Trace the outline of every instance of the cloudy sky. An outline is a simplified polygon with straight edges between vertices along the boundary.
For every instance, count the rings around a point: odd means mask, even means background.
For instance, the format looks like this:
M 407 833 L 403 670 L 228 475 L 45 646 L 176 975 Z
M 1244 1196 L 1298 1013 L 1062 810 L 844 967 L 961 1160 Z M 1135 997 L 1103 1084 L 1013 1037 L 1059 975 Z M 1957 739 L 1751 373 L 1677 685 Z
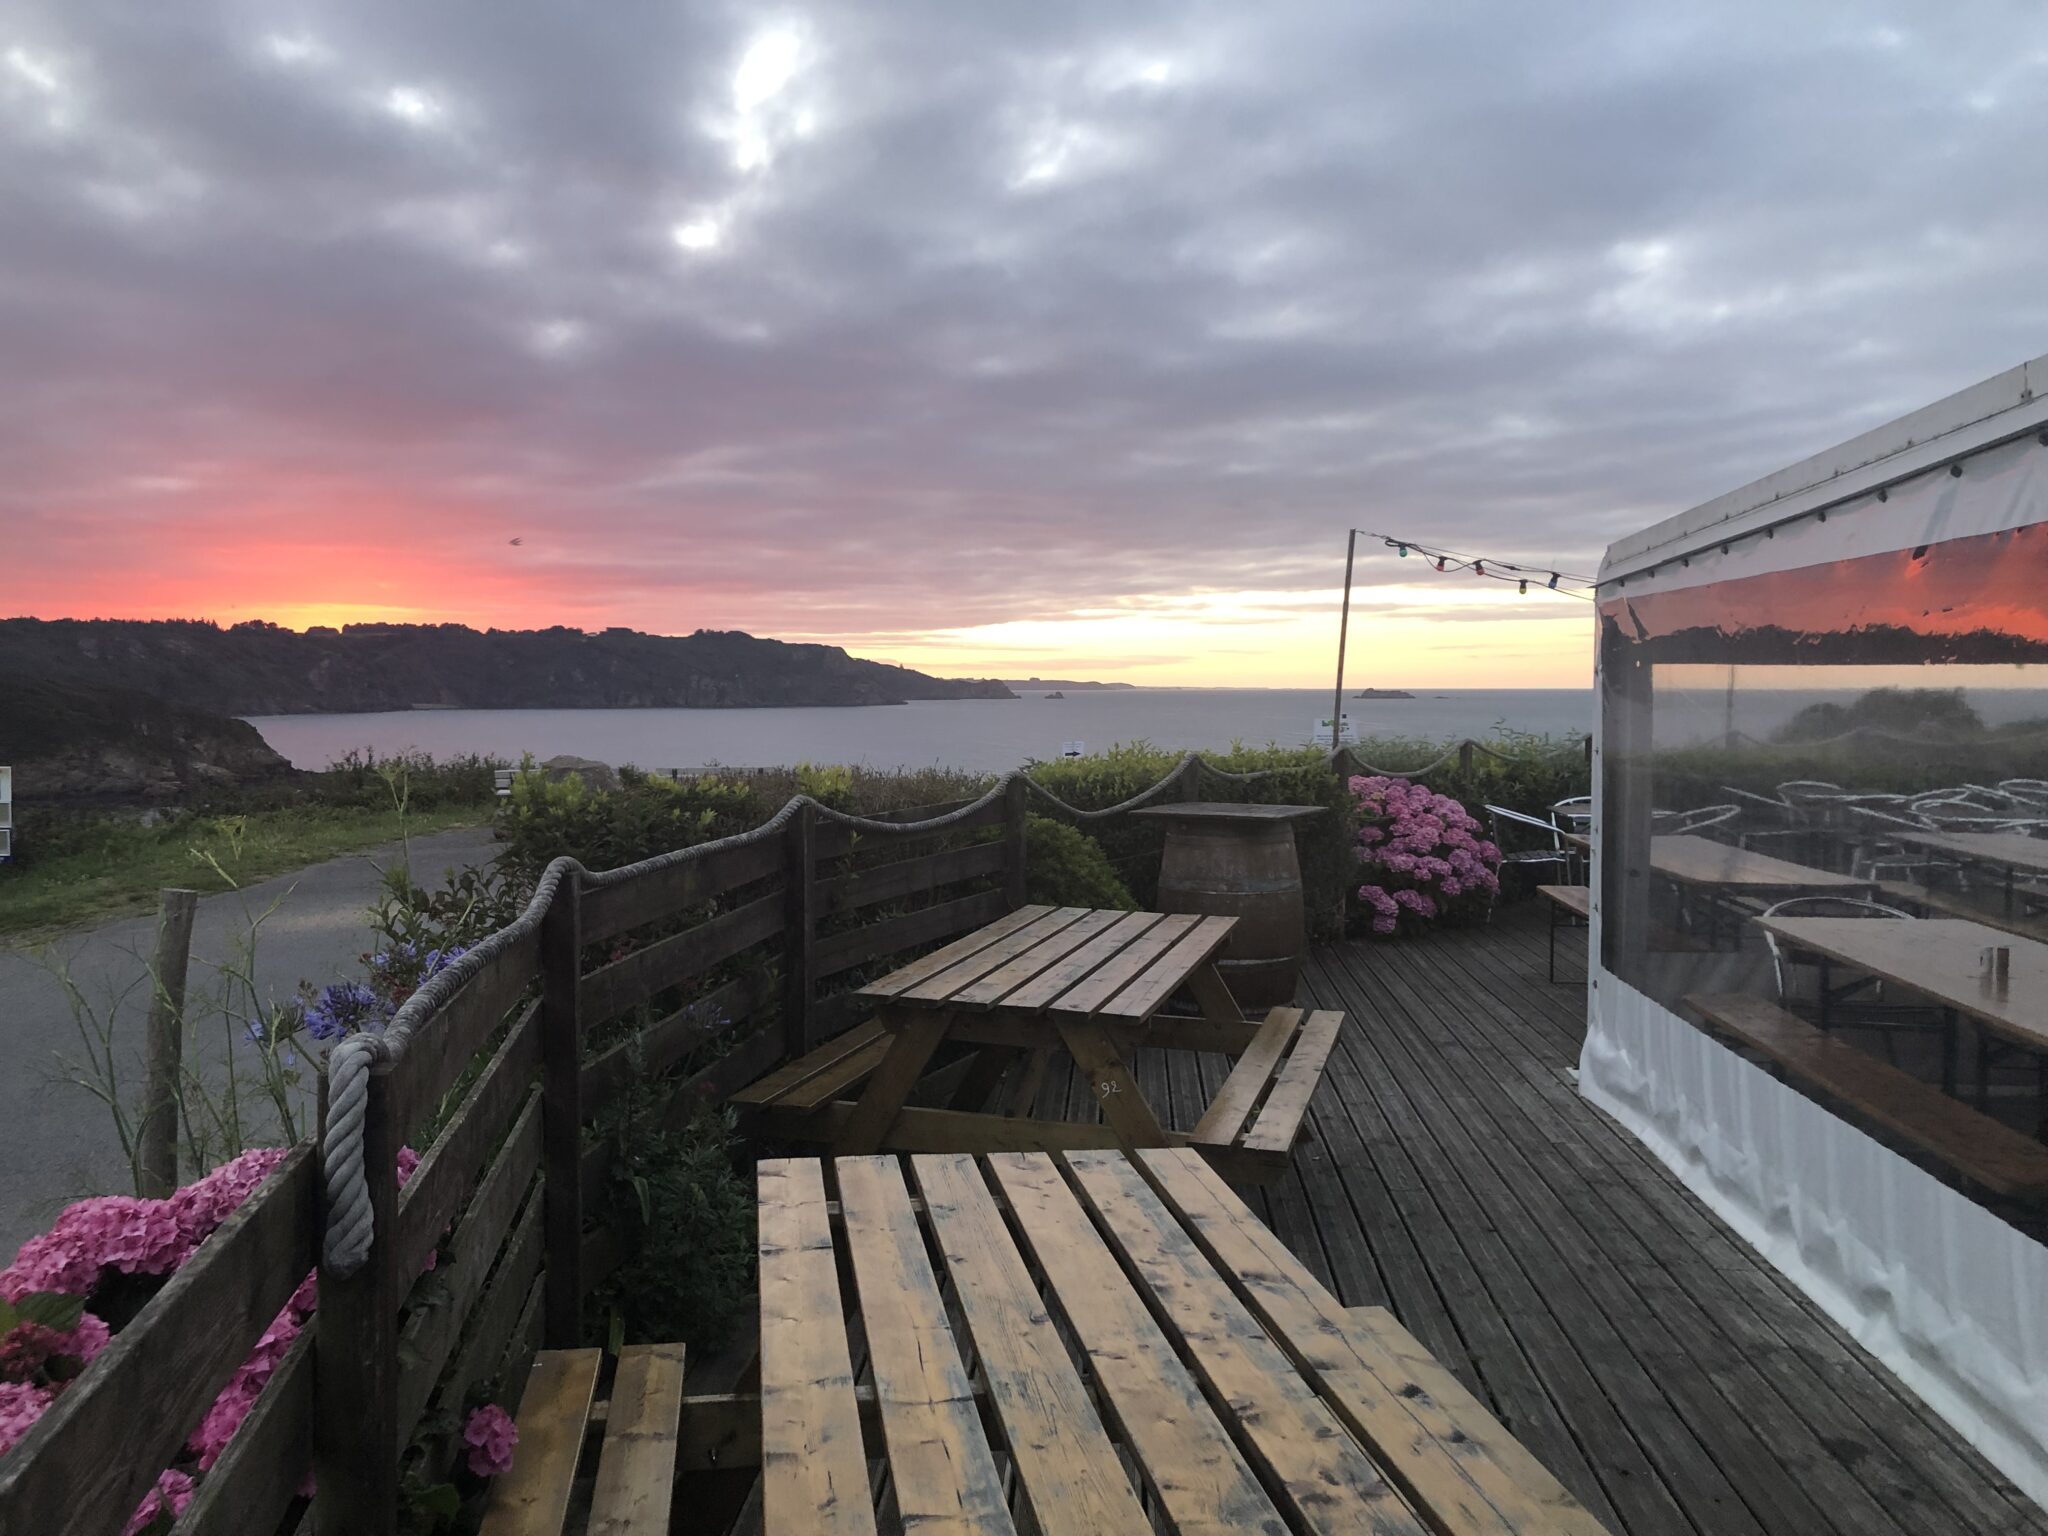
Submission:
M 452 619 L 507 626 L 741 627 L 956 672 L 1311 684 L 1328 675 L 1346 527 L 1587 570 L 1607 540 L 2047 349 L 2048 18 L 2032 0 L 1913 4 L 1368 3 L 701 3 L 0 1 L 0 614 Z M 1352 675 L 1362 681 L 1580 683 L 1590 673 L 1585 605 L 1417 570 L 1384 554 L 1365 563 Z

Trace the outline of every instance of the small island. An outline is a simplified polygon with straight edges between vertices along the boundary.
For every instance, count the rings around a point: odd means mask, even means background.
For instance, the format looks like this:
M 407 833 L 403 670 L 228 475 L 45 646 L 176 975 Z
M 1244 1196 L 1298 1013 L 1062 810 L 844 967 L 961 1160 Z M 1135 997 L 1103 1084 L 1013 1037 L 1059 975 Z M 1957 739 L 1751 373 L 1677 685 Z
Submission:
M 1353 699 L 1382 700 L 1411 699 L 1417 697 L 1406 690 L 1392 689 L 1366 688 L 1352 695 Z

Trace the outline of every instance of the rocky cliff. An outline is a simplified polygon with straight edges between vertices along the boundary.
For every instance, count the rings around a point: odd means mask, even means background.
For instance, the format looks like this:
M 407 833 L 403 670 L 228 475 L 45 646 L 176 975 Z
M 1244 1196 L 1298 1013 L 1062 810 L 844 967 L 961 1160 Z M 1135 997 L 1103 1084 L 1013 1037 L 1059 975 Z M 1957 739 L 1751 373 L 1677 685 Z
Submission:
M 0 673 L 0 763 L 14 767 L 16 792 L 22 800 L 177 798 L 194 789 L 251 783 L 290 775 L 294 770 L 245 722 L 190 709 L 141 692 L 71 683 L 55 683 Z
M 484 708 L 853 706 L 927 699 L 1015 697 L 1002 683 L 990 680 L 949 680 L 850 656 L 839 647 L 786 643 L 735 632 L 700 631 L 687 636 L 657 636 L 626 630 L 479 631 L 458 625 L 359 625 L 300 633 L 256 620 L 226 628 L 206 621 L 55 620 L 0 619 L 0 678 L 32 678 L 138 690 L 165 701 L 228 715 L 404 710 L 417 707 Z

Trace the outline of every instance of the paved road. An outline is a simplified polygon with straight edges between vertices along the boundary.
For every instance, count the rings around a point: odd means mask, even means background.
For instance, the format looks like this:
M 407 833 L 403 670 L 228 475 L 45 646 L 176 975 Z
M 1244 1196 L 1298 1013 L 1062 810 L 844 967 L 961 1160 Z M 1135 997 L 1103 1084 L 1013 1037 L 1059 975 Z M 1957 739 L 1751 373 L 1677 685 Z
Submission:
M 46 961 L 60 956 L 89 1002 L 102 1012 L 118 998 L 117 1056 L 136 1069 L 147 1001 L 146 960 L 154 940 L 154 917 L 130 918 L 56 941 L 45 954 L 0 948 L 0 1202 L 0 1266 L 26 1236 L 43 1229 L 65 1202 L 85 1194 L 129 1190 L 127 1170 L 108 1112 L 82 1090 L 68 1084 L 57 1056 L 80 1054 L 80 1038 L 64 992 Z M 321 982 L 357 973 L 359 956 L 370 944 L 365 912 L 378 891 L 379 871 L 398 851 L 395 844 L 311 867 L 234 893 L 206 897 L 198 907 L 188 988 L 188 1010 L 220 994 L 220 964 L 232 960 L 248 929 L 248 916 L 280 903 L 261 926 L 254 973 L 261 996 L 291 996 L 301 979 Z M 493 851 L 489 829 L 479 827 L 414 839 L 413 862 L 418 883 L 432 885 L 443 870 L 487 861 Z M 218 1015 L 195 1025 L 190 1035 L 216 1064 L 225 1054 L 224 1030 Z

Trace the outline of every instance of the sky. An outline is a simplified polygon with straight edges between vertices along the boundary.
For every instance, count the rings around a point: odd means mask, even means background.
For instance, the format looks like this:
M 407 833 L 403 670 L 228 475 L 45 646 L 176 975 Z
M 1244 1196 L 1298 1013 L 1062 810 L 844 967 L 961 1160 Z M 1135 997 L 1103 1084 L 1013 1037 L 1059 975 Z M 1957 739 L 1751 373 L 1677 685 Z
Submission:
M 1583 572 L 1609 541 L 2048 349 L 2048 202 L 2038 191 L 2048 120 L 2048 15 L 2030 0 L 1887 3 L 1129 3 L 642 3 L 0 0 L 0 614 L 648 628 L 742 628 L 955 674 L 1309 686 L 1330 679 L 1348 527 Z M 1393 686 L 1581 686 L 1592 670 L 1587 604 L 1429 570 L 1369 542 L 1357 574 L 1348 677 Z

